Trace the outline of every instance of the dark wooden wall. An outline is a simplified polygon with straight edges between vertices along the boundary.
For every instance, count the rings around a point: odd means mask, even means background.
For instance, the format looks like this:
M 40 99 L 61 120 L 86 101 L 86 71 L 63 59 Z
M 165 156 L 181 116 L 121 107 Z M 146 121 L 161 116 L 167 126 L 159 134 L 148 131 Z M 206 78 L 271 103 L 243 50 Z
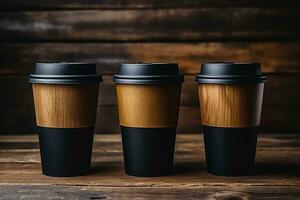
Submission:
M 104 74 L 104 82 L 101 86 L 96 132 L 109 133 L 119 131 L 114 85 L 111 77 L 120 62 L 151 61 L 171 61 L 178 62 L 182 71 L 186 76 L 186 80 L 183 86 L 179 126 L 179 132 L 200 132 L 200 117 L 196 86 L 193 75 L 199 70 L 200 63 L 206 61 L 232 60 L 237 61 L 258 61 L 262 63 L 263 71 L 267 74 L 269 79 L 266 85 L 263 111 L 262 116 L 262 127 L 265 132 L 300 132 L 300 3 L 296 0 L 262 0 L 258 1 L 246 0 L 164 0 L 110 0 L 47 0 L 43 1 L 35 0 L 1 0 L 0 6 L 0 133 L 31 133 L 34 122 L 34 114 L 31 87 L 27 82 L 28 74 L 33 71 L 35 62 L 50 61 L 92 61 L 97 62 L 99 70 Z

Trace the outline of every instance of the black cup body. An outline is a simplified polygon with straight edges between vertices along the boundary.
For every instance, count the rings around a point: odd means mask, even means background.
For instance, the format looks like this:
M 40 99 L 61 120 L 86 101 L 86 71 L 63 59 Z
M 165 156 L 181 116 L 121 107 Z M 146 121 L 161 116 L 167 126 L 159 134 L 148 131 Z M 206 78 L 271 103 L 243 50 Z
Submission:
M 65 115 L 64 109 L 53 112 L 53 107 L 62 105 L 60 101 L 65 99 L 51 95 L 55 90 L 60 92 L 65 91 L 73 94 L 72 98 L 80 97 L 77 95 L 93 94 L 88 97 L 82 97 L 80 103 L 68 103 L 74 112 L 69 115 L 73 118 L 77 118 L 75 115 L 78 110 L 82 111 L 83 115 L 90 115 L 94 116 L 96 112 L 91 109 L 79 109 L 76 104 L 82 105 L 86 102 L 96 104 L 98 96 L 98 84 L 101 80 L 101 75 L 97 74 L 95 64 L 85 63 L 37 63 L 34 74 L 30 74 L 29 82 L 33 84 L 36 118 L 37 123 L 36 130 L 39 136 L 39 142 L 41 159 L 42 171 L 43 175 L 58 177 L 66 177 L 84 175 L 90 172 L 92 148 L 93 144 L 94 126 L 94 121 L 93 117 L 81 117 L 84 122 L 79 120 L 71 125 L 67 124 L 68 119 L 64 119 L 64 123 L 60 121 L 60 115 Z M 42 105 L 46 102 L 50 104 L 48 112 L 40 108 L 48 105 Z M 81 91 L 93 86 L 92 92 L 88 92 L 81 94 Z M 78 85 L 85 85 L 83 89 Z M 70 98 L 70 94 L 65 96 Z M 52 90 L 48 93 L 46 90 Z M 34 94 L 39 91 L 38 95 Z M 43 94 L 50 94 L 44 96 Z M 88 100 L 92 98 L 94 100 Z
M 43 174 L 49 176 L 62 177 L 66 177 L 84 175 L 90 173 L 91 158 L 93 141 L 94 130 L 93 127 L 87 128 L 54 128 L 36 127 L 39 134 L 39 140 L 40 150 L 42 165 L 42 170 Z
M 203 130 L 205 146 L 205 153 L 207 165 L 207 171 L 213 174 L 225 176 L 233 176 L 250 175 L 253 171 L 255 164 L 255 155 L 256 151 L 257 135 L 259 131 L 259 127 L 243 128 L 223 128 L 215 127 L 203 126 Z
M 205 146 L 205 152 L 208 172 L 216 175 L 229 176 L 240 176 L 252 174 L 255 164 L 255 160 L 257 137 L 260 128 L 260 119 L 263 89 L 263 84 L 266 80 L 266 76 L 262 74 L 258 63 L 236 63 L 227 62 L 223 63 L 204 63 L 199 74 L 195 77 L 199 85 L 200 107 Z M 235 103 L 235 99 L 239 104 L 239 107 Z M 237 101 L 244 101 L 243 103 Z
M 164 176 L 172 174 L 173 168 L 173 163 L 177 124 L 178 112 L 180 100 L 180 96 L 181 82 L 183 82 L 183 75 L 180 74 L 177 64 L 159 63 L 138 63 L 134 64 L 120 64 L 119 73 L 114 76 L 114 80 L 117 84 L 117 93 L 118 99 L 121 99 L 121 91 L 133 85 L 139 87 L 151 90 L 152 93 L 154 91 L 165 90 L 161 88 L 173 88 L 174 92 L 168 92 L 164 93 L 170 98 L 175 97 L 171 99 L 177 103 L 170 107 L 175 109 L 173 117 L 166 117 L 161 121 L 154 120 L 155 122 L 146 119 L 140 120 L 139 116 L 149 115 L 154 110 L 144 110 L 144 104 L 152 104 L 148 98 L 138 100 L 135 105 L 130 105 L 125 108 L 121 108 L 125 106 L 118 101 L 119 115 L 121 130 L 125 170 L 126 174 L 133 176 L 146 177 Z M 158 112 L 166 112 L 162 108 L 163 106 L 156 102 Z M 137 107 L 143 111 L 141 112 L 130 112 Z M 128 120 L 127 115 L 137 115 Z M 127 99 L 125 104 L 129 104 L 130 100 Z M 135 89 L 137 93 L 142 91 L 139 89 Z M 118 89 L 118 85 L 122 85 L 123 87 Z M 163 97 L 162 92 L 157 92 Z M 172 87 L 173 84 L 177 86 Z M 160 114 L 165 115 L 165 113 Z
M 121 126 L 122 142 L 125 167 L 126 174 L 134 176 L 150 177 L 161 176 L 172 174 L 173 168 L 173 163 L 174 153 L 176 134 L 176 127 L 164 128 L 139 128 L 125 127 Z

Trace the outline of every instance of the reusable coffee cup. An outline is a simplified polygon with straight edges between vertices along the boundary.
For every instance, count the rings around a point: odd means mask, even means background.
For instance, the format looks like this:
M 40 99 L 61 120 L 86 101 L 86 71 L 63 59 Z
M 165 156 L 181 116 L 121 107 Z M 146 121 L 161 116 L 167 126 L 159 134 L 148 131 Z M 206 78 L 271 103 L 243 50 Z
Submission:
M 97 102 L 98 98 L 99 84 L 101 80 L 101 75 L 97 74 L 96 69 L 96 65 L 92 63 L 37 63 L 35 69 L 34 73 L 30 75 L 29 82 L 32 83 L 36 118 L 37 130 L 39 137 L 40 150 L 43 174 L 50 176 L 75 176 L 87 174 L 90 170 L 92 147 L 93 142 L 94 126 L 96 118 Z
M 173 63 L 137 63 L 133 64 L 120 64 L 119 71 L 114 77 L 116 84 L 119 118 L 121 129 L 125 170 L 128 175 L 146 177 L 167 175 L 172 173 L 173 162 L 175 142 L 181 91 L 181 85 L 184 80 L 183 76 L 180 72 L 177 64 Z
M 252 173 L 255 162 L 257 135 L 259 131 L 263 96 L 264 84 L 266 77 L 261 71 L 260 63 L 244 63 L 221 62 L 217 63 L 206 63 L 202 64 L 201 71 L 196 77 L 196 82 L 198 82 L 198 87 L 200 103 L 201 121 L 203 126 L 203 130 L 205 146 L 205 150 L 208 172 L 218 175 L 233 176 L 247 175 Z

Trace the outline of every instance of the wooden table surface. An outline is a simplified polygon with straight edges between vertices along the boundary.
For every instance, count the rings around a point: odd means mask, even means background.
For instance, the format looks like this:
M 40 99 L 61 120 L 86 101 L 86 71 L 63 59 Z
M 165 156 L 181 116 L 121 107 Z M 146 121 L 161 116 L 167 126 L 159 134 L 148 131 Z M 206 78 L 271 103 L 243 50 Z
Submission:
M 271 198 L 284 199 L 300 199 L 300 135 L 283 134 L 279 135 L 268 134 L 260 135 L 258 142 L 255 175 L 240 177 L 224 177 L 208 174 L 205 169 L 205 160 L 203 138 L 201 134 L 189 135 L 178 135 L 176 148 L 174 172 L 172 176 L 149 178 L 143 178 L 128 176 L 124 173 L 120 134 L 115 135 L 96 135 L 94 143 L 92 162 L 92 173 L 86 176 L 63 178 L 48 177 L 41 174 L 41 169 L 37 136 L 33 135 L 19 136 L 0 136 L 0 199 L 163 199 L 181 198 L 186 199 L 267 199 Z

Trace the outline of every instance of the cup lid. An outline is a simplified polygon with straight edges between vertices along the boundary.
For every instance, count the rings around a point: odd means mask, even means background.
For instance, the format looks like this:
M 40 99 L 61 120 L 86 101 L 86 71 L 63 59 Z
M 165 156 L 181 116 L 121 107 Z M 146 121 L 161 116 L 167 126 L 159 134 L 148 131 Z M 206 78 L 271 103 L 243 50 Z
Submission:
M 227 84 L 234 84 L 255 83 L 260 83 L 265 82 L 267 78 L 266 75 L 261 72 L 261 67 L 259 63 L 244 63 L 224 62 L 212 62 L 208 63 L 202 63 L 200 73 L 196 75 L 196 82 L 200 83 L 204 83 Z
M 96 64 L 94 63 L 70 63 L 63 62 L 59 63 L 36 63 L 35 72 L 29 76 L 29 83 L 56 84 L 81 84 L 94 82 L 98 82 L 102 81 L 102 76 L 97 73 Z
M 174 63 L 132 63 L 128 64 L 120 64 L 118 74 L 115 74 L 113 79 L 115 83 L 132 84 L 152 84 L 173 83 L 180 83 L 184 81 L 184 76 L 180 73 L 179 69 L 178 64 Z

